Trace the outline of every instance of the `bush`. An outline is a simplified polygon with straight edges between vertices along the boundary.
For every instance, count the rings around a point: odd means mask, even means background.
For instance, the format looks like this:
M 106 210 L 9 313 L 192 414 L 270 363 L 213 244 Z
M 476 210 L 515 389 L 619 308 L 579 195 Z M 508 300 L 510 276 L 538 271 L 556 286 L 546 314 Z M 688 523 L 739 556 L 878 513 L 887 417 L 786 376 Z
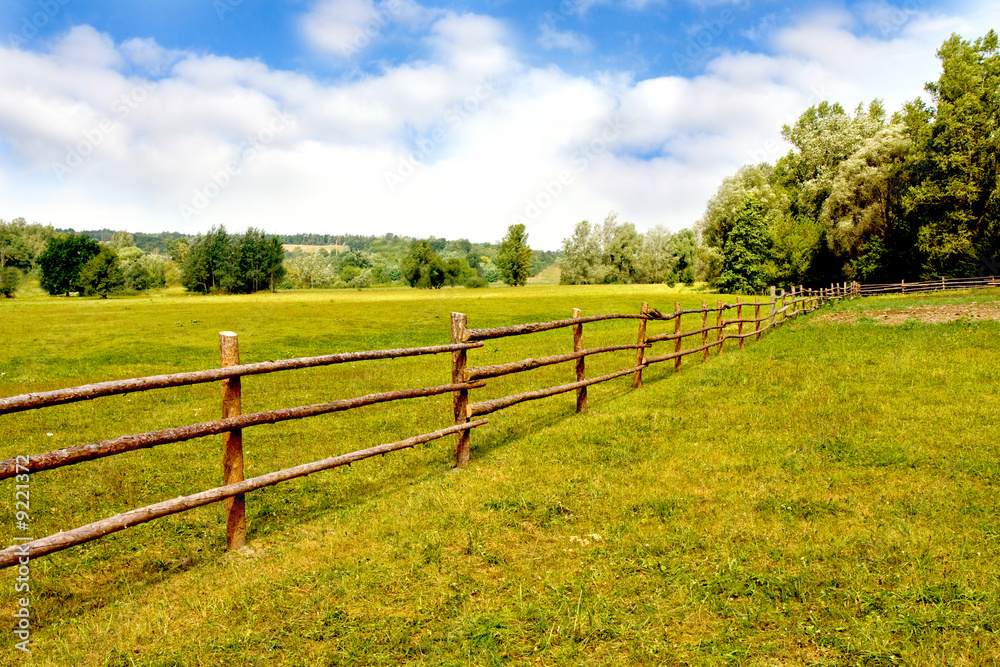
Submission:
M 477 275 L 470 278 L 465 282 L 465 286 L 469 288 L 484 288 L 489 287 L 489 282 L 484 278 Z
M 0 273 L 0 293 L 6 298 L 13 298 L 14 294 L 19 286 L 22 275 L 18 269 L 13 267 L 5 267 Z
M 98 295 L 102 298 L 107 298 L 109 294 L 121 291 L 125 288 L 125 277 L 120 267 L 116 253 L 107 247 L 101 247 L 99 253 L 89 260 L 80 271 L 79 282 L 86 295 Z

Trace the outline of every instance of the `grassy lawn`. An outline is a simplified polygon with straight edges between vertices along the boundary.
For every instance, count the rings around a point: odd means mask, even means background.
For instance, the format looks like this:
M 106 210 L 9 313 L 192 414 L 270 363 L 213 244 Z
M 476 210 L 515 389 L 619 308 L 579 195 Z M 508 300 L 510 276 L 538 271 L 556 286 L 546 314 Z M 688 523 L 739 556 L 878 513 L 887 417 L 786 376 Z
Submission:
M 1000 660 L 1000 574 L 997 487 L 1000 483 L 1000 428 L 994 396 L 1000 375 L 1000 323 L 963 321 L 937 324 L 818 323 L 816 313 L 705 364 L 688 356 L 679 374 L 666 364 L 646 370 L 646 387 L 633 392 L 629 378 L 590 388 L 590 412 L 575 416 L 572 394 L 511 408 L 474 433 L 471 467 L 454 472 L 452 439 L 255 492 L 247 497 L 250 550 L 226 554 L 220 505 L 170 517 L 32 562 L 32 664 L 45 665 L 580 665 L 801 665 L 988 664 Z M 450 311 L 466 312 L 472 328 L 567 317 L 574 306 L 588 314 L 637 311 L 641 300 L 665 312 L 716 297 L 646 286 L 586 287 L 531 286 L 525 289 L 330 292 L 202 298 L 170 293 L 109 301 L 31 297 L 0 302 L 0 396 L 110 379 L 214 367 L 219 330 L 236 330 L 245 362 L 343 351 L 446 343 Z M 219 437 L 166 446 L 31 476 L 31 532 L 37 537 L 220 483 Z M 218 387 L 206 385 L 116 397 L 3 417 L 2 458 L 213 418 L 220 412 Z M 244 431 L 248 477 L 449 425 L 450 396 L 400 403 Z M 244 412 L 320 402 L 383 390 L 443 384 L 450 380 L 448 356 L 281 373 L 243 379 Z M 573 346 L 569 329 L 492 342 L 468 355 L 475 366 L 567 351 Z M 573 380 L 572 363 L 498 381 L 471 396 L 476 400 Z M 854 300 L 825 311 L 997 299 L 995 292 Z M 634 341 L 635 321 L 587 325 L 587 346 Z M 629 366 L 633 353 L 588 360 L 588 376 Z M 9 630 L 0 636 L 0 664 L 25 664 Z M 9 545 L 13 531 L 13 483 L 6 482 L 8 517 L 0 522 L 0 539 Z M 0 589 L 3 609 L 14 609 L 13 571 L 6 571 Z M 650 323 L 650 334 L 673 327 Z

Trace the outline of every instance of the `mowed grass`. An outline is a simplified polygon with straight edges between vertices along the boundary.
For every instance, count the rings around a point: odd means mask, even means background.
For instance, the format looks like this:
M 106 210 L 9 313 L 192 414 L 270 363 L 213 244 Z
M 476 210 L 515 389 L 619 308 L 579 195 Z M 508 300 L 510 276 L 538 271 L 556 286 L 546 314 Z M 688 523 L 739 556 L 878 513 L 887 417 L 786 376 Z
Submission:
M 640 391 L 627 378 L 590 388 L 590 412 L 575 416 L 573 394 L 513 407 L 473 433 L 472 465 L 454 472 L 452 438 L 249 494 L 250 551 L 225 553 L 221 506 L 201 507 L 32 562 L 32 665 L 436 665 L 501 664 L 799 665 L 990 664 L 999 660 L 997 487 L 1000 483 L 996 389 L 1000 375 L 1000 323 L 819 325 L 807 315 L 737 352 L 735 342 L 705 364 L 689 356 L 678 374 L 669 363 L 648 369 Z M 586 313 L 636 312 L 642 300 L 665 312 L 716 298 L 647 287 L 530 287 L 522 290 L 335 292 L 201 298 L 173 294 L 105 301 L 29 298 L 0 303 L 1 394 L 10 395 L 94 381 L 216 366 L 218 330 L 239 332 L 244 361 L 447 342 L 450 311 L 466 312 L 473 328 L 566 317 L 574 306 Z M 218 437 L 146 450 L 31 476 L 32 532 L 36 537 L 220 483 Z M 117 397 L 3 417 L 3 458 L 218 416 L 219 387 L 204 385 Z M 249 476 L 449 425 L 451 402 L 446 395 L 244 431 Z M 450 361 L 446 355 L 245 378 L 244 411 L 289 407 L 388 389 L 446 384 Z M 468 355 L 476 365 L 568 351 L 571 329 L 536 336 L 493 341 Z M 572 363 L 490 383 L 473 400 L 573 380 Z M 587 346 L 635 341 L 634 320 L 586 326 Z M 997 292 L 865 300 L 865 307 L 893 307 L 946 299 L 997 299 Z M 632 352 L 587 360 L 589 376 L 629 366 Z M 8 631 L 0 643 L 0 664 L 25 664 Z M 6 481 L 8 516 L 0 525 L 5 544 L 14 536 L 13 484 Z M 6 571 L 0 594 L 5 609 L 13 607 L 13 572 Z M 651 322 L 650 334 L 673 329 Z M 830 308 L 858 308 L 858 300 Z

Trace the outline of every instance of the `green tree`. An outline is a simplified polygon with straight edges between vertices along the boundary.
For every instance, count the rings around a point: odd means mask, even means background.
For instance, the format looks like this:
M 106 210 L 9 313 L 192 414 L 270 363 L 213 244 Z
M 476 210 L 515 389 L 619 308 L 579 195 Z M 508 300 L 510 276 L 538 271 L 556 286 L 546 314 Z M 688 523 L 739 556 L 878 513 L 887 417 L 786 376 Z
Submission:
M 695 224 L 701 248 L 697 259 L 699 279 L 711 282 L 718 278 L 722 269 L 722 252 L 748 197 L 762 205 L 768 222 L 775 221 L 784 216 L 791 206 L 792 200 L 786 189 L 779 181 L 779 175 L 771 165 L 763 163 L 741 167 L 733 176 L 725 178 L 715 194 L 707 201 L 705 213 Z
M 688 284 L 694 283 L 696 279 L 695 270 L 697 259 L 697 237 L 694 229 L 682 229 L 671 236 L 671 244 L 675 260 L 674 272 L 677 281 Z
M 501 243 L 500 251 L 497 257 L 497 263 L 504 283 L 511 286 L 524 286 L 530 276 L 530 272 L 533 256 L 531 249 L 526 242 L 528 237 L 523 224 L 509 225 L 507 233 Z
M 199 234 L 190 243 L 185 259 L 181 266 L 182 283 L 188 291 L 203 293 L 224 289 L 233 284 L 230 275 L 233 268 L 234 242 L 223 226 L 214 227 L 204 235 Z
M 442 260 L 427 240 L 421 240 L 413 244 L 409 253 L 404 260 L 401 267 L 403 277 L 411 287 L 430 288 L 440 288 L 444 283 L 446 275 L 446 268 Z
M 6 298 L 13 298 L 22 278 L 22 274 L 20 270 L 12 266 L 0 269 L 0 294 Z
M 919 223 L 918 246 L 924 256 L 924 276 L 933 277 L 972 275 L 977 270 L 980 258 L 995 254 L 1000 237 L 1000 203 L 997 196 L 1000 162 L 1000 56 L 997 33 L 992 30 L 972 44 L 954 34 L 937 51 L 943 70 L 939 80 L 926 86 L 936 106 L 928 131 L 916 133 L 922 141 L 919 163 L 916 168 L 918 181 L 907 195 L 906 204 Z
M 731 293 L 753 294 L 762 292 L 767 285 L 765 266 L 770 250 L 770 240 L 762 206 L 752 198 L 748 198 L 739 211 L 722 252 L 722 272 L 716 284 L 721 291 Z
M 64 294 L 68 296 L 70 292 L 81 292 L 80 271 L 86 263 L 100 252 L 101 247 L 97 242 L 82 234 L 69 233 L 63 236 L 50 238 L 44 251 L 37 259 L 40 272 L 40 285 L 50 294 Z
M 97 254 L 88 260 L 81 269 L 79 279 L 84 295 L 98 295 L 102 298 L 107 298 L 109 294 L 121 291 L 125 286 L 125 277 L 119 265 L 118 255 L 108 247 L 102 246 Z

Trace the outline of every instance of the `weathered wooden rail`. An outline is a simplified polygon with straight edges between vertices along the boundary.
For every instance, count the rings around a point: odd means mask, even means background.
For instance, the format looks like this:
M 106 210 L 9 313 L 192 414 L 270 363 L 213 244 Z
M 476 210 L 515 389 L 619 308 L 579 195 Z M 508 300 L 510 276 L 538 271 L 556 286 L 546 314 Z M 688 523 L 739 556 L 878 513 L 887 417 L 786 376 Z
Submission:
M 858 286 L 845 284 L 822 289 L 793 289 L 789 294 L 771 289 L 769 301 L 717 302 L 716 307 L 682 310 L 678 304 L 667 315 L 643 303 L 638 314 L 583 315 L 575 308 L 570 319 L 483 329 L 468 329 L 465 314 L 452 313 L 451 344 L 429 347 L 355 352 L 241 365 L 236 333 L 220 332 L 220 368 L 107 382 L 0 399 L 0 414 L 45 408 L 119 394 L 219 381 L 222 389 L 223 419 L 130 435 L 0 462 L 0 479 L 11 478 L 138 450 L 219 434 L 223 435 L 223 486 L 143 507 L 63 532 L 0 550 L 0 568 L 78 545 L 145 522 L 212 503 L 225 502 L 227 549 L 241 548 L 246 543 L 245 494 L 264 487 L 456 434 L 456 467 L 468 466 L 470 458 L 470 432 L 488 422 L 484 416 L 524 402 L 576 391 L 576 412 L 587 410 L 587 387 L 632 375 L 634 387 L 641 387 L 643 370 L 656 363 L 672 361 L 678 370 L 683 357 L 700 353 L 707 360 L 712 349 L 722 355 L 726 341 L 737 340 L 741 349 L 747 338 L 759 338 L 766 331 L 830 301 L 856 295 Z M 448 394 L 453 394 L 454 425 L 409 438 L 244 480 L 242 432 L 245 428 L 339 412 L 376 404 Z M 245 376 L 354 362 L 451 353 L 451 382 L 433 387 L 402 389 L 323 403 L 242 415 L 240 379 Z M 562 328 L 573 328 L 572 352 L 479 367 L 468 366 L 468 352 L 481 348 L 486 340 L 551 331 Z M 575 361 L 576 380 L 569 383 L 470 403 L 468 392 L 486 387 L 486 380 Z M 584 348 L 583 325 L 612 320 L 634 320 L 638 322 L 636 343 Z M 587 357 L 625 351 L 636 351 L 635 363 L 614 372 L 586 378 Z M 649 324 L 674 322 L 673 331 L 648 335 Z M 700 326 L 693 330 L 683 331 L 682 317 L 700 316 Z M 671 353 L 652 355 L 655 345 L 672 342 Z M 700 343 L 684 349 L 685 338 L 700 337 Z M 724 313 L 735 308 L 737 317 L 724 320 Z M 709 313 L 715 313 L 715 325 L 708 325 Z M 753 317 L 744 316 L 752 307 Z
M 859 284 L 857 288 L 859 296 L 870 296 L 884 294 L 912 294 L 924 292 L 941 291 L 965 289 L 979 289 L 1000 286 L 1000 279 L 996 276 L 970 278 L 946 279 L 908 283 L 904 281 L 893 283 L 871 284 Z

